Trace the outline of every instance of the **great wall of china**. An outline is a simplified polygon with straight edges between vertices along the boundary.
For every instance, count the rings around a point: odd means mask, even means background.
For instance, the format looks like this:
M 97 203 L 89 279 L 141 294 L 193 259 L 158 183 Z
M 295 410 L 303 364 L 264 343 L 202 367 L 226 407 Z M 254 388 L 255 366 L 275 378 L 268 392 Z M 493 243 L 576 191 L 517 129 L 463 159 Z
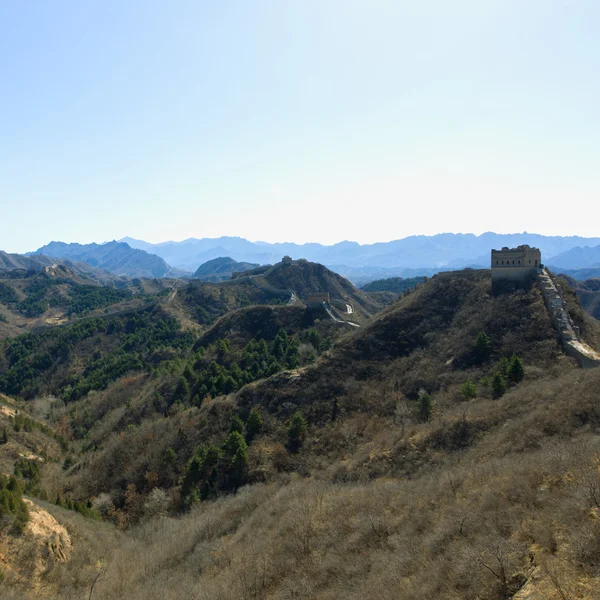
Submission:
M 575 327 L 568 313 L 560 285 L 555 282 L 551 274 L 547 269 L 543 267 L 538 276 L 538 282 L 545 302 L 566 354 L 576 359 L 582 368 L 591 368 L 600 366 L 600 354 L 594 350 L 581 340 Z
M 541 255 L 539 249 L 526 246 L 522 246 L 513 249 L 491 250 L 492 286 L 499 293 L 505 284 L 509 284 L 513 286 L 530 287 L 531 283 L 537 280 L 545 303 L 564 350 L 567 355 L 575 359 L 582 368 L 591 368 L 600 366 L 600 354 L 593 349 L 580 339 L 578 330 L 574 325 L 568 312 L 560 286 L 554 279 L 552 275 L 541 263 Z

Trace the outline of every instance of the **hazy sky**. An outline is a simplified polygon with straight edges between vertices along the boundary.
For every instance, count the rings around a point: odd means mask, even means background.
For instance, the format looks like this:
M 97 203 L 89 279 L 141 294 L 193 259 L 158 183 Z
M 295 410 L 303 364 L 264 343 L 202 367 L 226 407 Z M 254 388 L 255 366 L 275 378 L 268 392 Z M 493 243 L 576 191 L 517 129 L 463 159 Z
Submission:
M 599 0 L 210 0 L 0 0 L 0 249 L 16 252 L 34 249 L 51 240 L 98 242 L 130 235 L 150 241 L 231 235 L 269 241 L 385 241 L 417 233 L 519 231 L 559 234 L 600 235 L 600 8 Z

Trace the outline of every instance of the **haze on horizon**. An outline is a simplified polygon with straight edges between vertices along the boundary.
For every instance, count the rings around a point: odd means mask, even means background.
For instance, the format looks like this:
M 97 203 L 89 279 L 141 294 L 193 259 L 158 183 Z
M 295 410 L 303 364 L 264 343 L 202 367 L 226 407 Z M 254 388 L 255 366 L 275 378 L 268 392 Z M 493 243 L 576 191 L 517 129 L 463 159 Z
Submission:
M 267 1 L 222 3 L 146 0 L 30 3 L 0 5 L 0 76 L 5 83 L 0 99 L 0 250 L 26 252 L 52 241 L 100 242 L 129 236 L 153 243 L 195 237 L 240 236 L 251 240 L 335 243 L 346 239 L 366 243 L 447 231 L 512 233 L 525 231 L 551 235 L 598 236 L 600 106 L 600 41 L 597 35 L 600 7 L 595 1 L 519 0 L 425 0 L 421 2 L 337 0 L 278 3 Z

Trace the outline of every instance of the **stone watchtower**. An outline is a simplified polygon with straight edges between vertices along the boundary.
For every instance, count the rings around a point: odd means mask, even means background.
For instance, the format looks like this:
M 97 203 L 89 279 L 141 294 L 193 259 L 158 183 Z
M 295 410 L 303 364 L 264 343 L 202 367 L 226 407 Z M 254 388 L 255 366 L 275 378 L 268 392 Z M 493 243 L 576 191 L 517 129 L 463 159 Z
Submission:
M 516 248 L 510 249 L 505 247 L 500 250 L 491 250 L 492 287 L 493 293 L 499 293 L 506 290 L 521 289 L 528 289 L 536 279 L 541 267 L 541 253 L 539 249 L 531 247 L 527 245 L 523 245 Z

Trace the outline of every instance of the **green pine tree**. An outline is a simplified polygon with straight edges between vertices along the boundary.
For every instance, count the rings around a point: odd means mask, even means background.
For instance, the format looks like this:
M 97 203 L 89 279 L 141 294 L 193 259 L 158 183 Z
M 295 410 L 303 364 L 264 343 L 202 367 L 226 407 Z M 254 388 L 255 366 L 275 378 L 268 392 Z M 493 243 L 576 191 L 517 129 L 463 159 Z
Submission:
M 184 376 L 179 378 L 177 386 L 175 390 L 173 398 L 173 402 L 180 401 L 184 402 L 188 399 L 190 391 L 188 382 Z
M 516 384 L 520 382 L 524 377 L 525 373 L 523 361 L 517 356 L 513 355 L 510 360 L 508 371 L 508 379 L 511 383 Z
M 506 379 L 502 373 L 498 371 L 496 371 L 493 376 L 492 381 L 492 387 L 493 397 L 497 399 L 504 395 L 507 389 L 507 383 Z
M 251 443 L 255 438 L 255 437 L 261 433 L 263 426 L 263 421 L 262 417 L 256 408 L 252 408 L 249 414 L 248 418 L 246 422 L 246 439 L 247 443 Z
M 486 333 L 482 331 L 477 336 L 475 342 L 475 356 L 478 362 L 483 362 L 489 359 L 491 355 L 492 349 L 491 341 L 489 337 Z
M 244 435 L 245 430 L 245 426 L 241 418 L 237 414 L 232 414 L 230 418 L 230 422 L 229 431 L 230 433 L 234 431 Z
M 426 422 L 430 420 L 433 412 L 433 401 L 430 395 L 426 393 L 423 393 L 419 395 L 417 402 L 417 416 L 421 422 Z
M 244 482 L 247 471 L 248 461 L 247 445 L 241 433 L 237 431 L 231 431 L 223 446 L 224 453 L 227 463 L 226 471 L 227 477 L 227 485 L 234 488 L 238 487 Z
M 300 411 L 298 411 L 293 415 L 288 428 L 288 446 L 292 452 L 297 452 L 304 442 L 308 426 L 306 420 Z

